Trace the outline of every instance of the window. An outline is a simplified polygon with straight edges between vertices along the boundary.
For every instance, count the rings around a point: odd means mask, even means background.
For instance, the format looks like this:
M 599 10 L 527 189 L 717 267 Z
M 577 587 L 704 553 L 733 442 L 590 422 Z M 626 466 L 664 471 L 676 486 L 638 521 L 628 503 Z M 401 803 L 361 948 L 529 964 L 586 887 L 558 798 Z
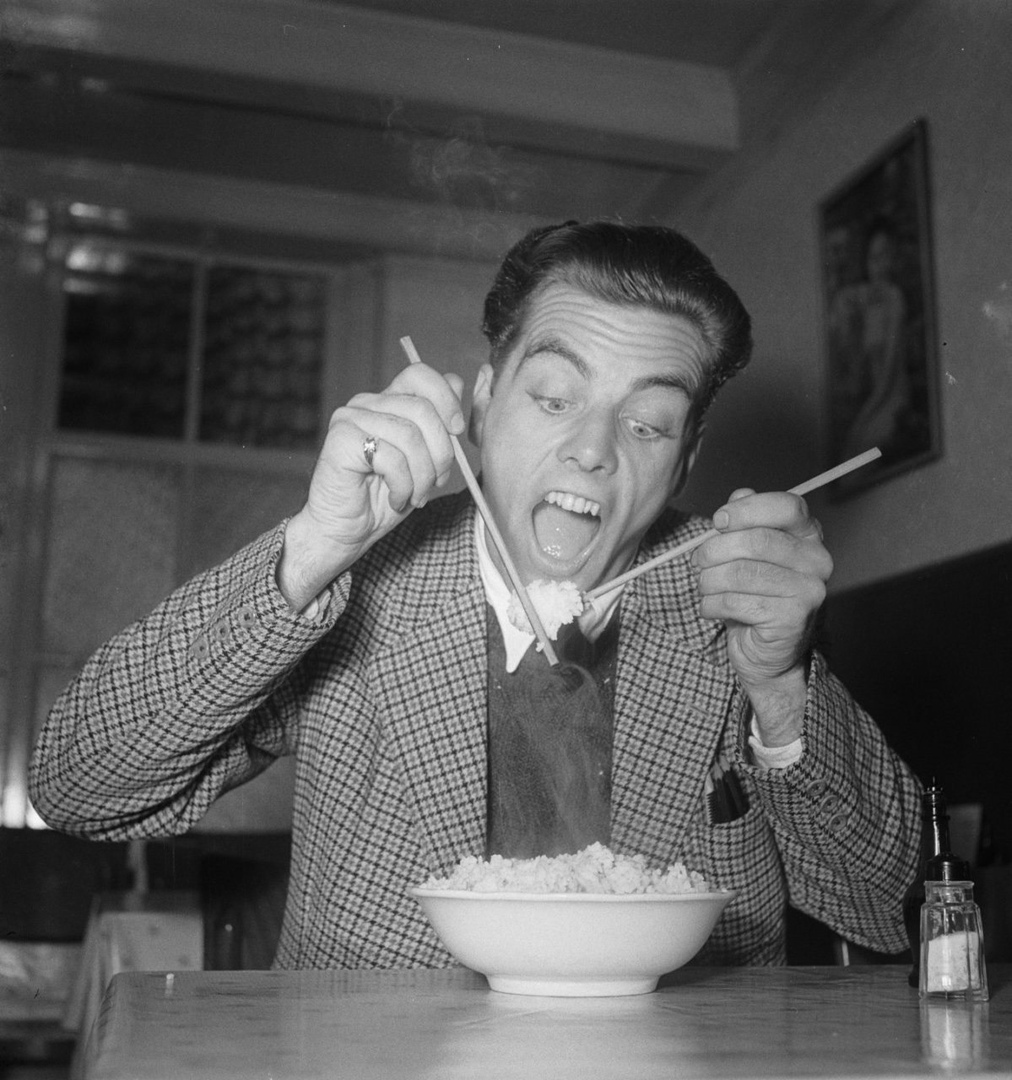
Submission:
M 322 275 L 191 260 L 129 250 L 119 246 L 84 240 L 73 243 L 65 257 L 62 287 L 65 298 L 63 353 L 57 422 L 60 430 L 186 440 L 264 448 L 313 449 L 320 429 L 319 391 L 325 333 L 325 281 Z
M 320 393 L 324 383 L 338 385 L 331 323 L 342 267 L 241 258 L 69 231 L 49 242 L 45 286 L 38 275 L 26 323 L 53 328 L 46 349 L 19 348 L 25 376 L 34 356 L 45 359 L 28 453 L 33 485 L 17 516 L 20 571 L 3 568 L 13 610 L 23 611 L 0 664 L 0 689 L 10 705 L 0 824 L 40 824 L 27 802 L 24 780 L 29 750 L 54 699 L 95 648 L 197 572 L 221 561 L 301 507 L 328 408 Z

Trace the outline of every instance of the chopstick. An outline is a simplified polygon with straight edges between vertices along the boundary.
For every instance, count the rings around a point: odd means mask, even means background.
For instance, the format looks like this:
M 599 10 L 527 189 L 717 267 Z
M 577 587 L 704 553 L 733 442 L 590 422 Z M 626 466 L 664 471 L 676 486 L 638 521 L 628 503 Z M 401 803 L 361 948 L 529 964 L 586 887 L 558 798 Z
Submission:
M 557 655 L 511 559 L 502 536 L 497 527 L 491 512 L 458 439 L 450 435 L 456 461 L 481 516 L 498 552 L 512 584 L 549 664 L 554 667 L 559 663 Z M 410 336 L 400 337 L 400 344 L 412 364 L 422 363 Z
M 660 565 L 692 551 L 710 538 L 719 534 L 719 530 L 712 528 L 702 534 L 689 540 L 590 590 L 585 595 L 586 600 L 592 600 L 623 585 Z M 882 456 L 881 450 L 875 447 L 843 462 L 789 489 L 790 493 L 802 496 L 830 483 Z

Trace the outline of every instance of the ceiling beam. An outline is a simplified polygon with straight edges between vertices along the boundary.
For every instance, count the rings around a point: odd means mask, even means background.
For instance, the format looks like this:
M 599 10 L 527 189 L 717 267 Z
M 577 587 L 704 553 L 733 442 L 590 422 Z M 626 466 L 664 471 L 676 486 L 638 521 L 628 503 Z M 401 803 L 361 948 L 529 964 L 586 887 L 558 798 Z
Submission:
M 11 148 L 3 153 L 0 182 L 6 195 L 65 205 L 74 202 L 89 203 L 156 220 L 178 219 L 213 229 L 260 232 L 311 239 L 315 244 L 355 245 L 364 248 L 469 259 L 498 261 L 510 245 L 545 220 L 524 214 L 494 213 L 256 180 L 247 180 L 82 158 L 59 157 Z
M 550 219 L 599 217 L 615 213 L 636 217 L 643 195 L 692 178 L 672 171 L 598 160 L 591 169 L 585 157 L 530 153 L 508 145 L 492 147 L 465 139 L 448 141 L 408 129 L 380 132 L 365 125 L 299 113 L 283 114 L 188 97 L 131 93 L 114 88 L 86 88 L 82 82 L 10 78 L 0 96 L 0 146 L 71 158 L 81 157 L 153 167 L 433 203 L 451 203 L 466 209 L 530 213 Z
M 215 4 L 155 0 L 7 0 L 4 17 L 6 38 L 13 44 L 78 51 L 116 59 L 317 88 L 327 92 L 405 102 L 409 107 L 482 117 L 507 131 L 514 127 L 537 139 L 555 125 L 570 142 L 576 134 L 681 147 L 696 157 L 732 153 L 739 145 L 737 101 L 730 73 L 719 67 L 649 57 L 359 8 L 320 0 L 216 0 Z

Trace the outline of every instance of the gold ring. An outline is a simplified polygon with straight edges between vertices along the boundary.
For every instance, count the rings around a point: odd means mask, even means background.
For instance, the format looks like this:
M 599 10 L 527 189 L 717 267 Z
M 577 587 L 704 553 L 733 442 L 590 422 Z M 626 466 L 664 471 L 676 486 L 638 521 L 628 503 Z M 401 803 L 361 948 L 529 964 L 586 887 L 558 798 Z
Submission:
M 370 435 L 363 442 L 362 450 L 366 463 L 371 471 L 373 468 L 373 464 L 374 456 L 378 447 L 378 442 L 376 438 Z

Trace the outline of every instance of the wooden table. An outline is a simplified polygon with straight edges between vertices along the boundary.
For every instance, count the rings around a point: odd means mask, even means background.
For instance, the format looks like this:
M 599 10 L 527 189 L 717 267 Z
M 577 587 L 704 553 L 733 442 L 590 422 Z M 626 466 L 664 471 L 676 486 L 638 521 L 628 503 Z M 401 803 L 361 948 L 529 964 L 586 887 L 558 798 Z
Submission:
M 921 1077 L 944 1075 L 1012 1076 L 1012 966 L 991 969 L 992 1000 L 984 1005 L 925 1003 L 906 985 L 906 969 L 890 966 L 685 969 L 669 977 L 660 991 L 637 997 L 581 999 L 516 996 L 489 991 L 483 979 L 466 971 L 350 972 L 219 972 L 117 975 L 112 982 L 83 1062 L 88 1080 L 305 1080 L 311 1078 L 474 1080 L 592 1080 L 596 1078 Z

